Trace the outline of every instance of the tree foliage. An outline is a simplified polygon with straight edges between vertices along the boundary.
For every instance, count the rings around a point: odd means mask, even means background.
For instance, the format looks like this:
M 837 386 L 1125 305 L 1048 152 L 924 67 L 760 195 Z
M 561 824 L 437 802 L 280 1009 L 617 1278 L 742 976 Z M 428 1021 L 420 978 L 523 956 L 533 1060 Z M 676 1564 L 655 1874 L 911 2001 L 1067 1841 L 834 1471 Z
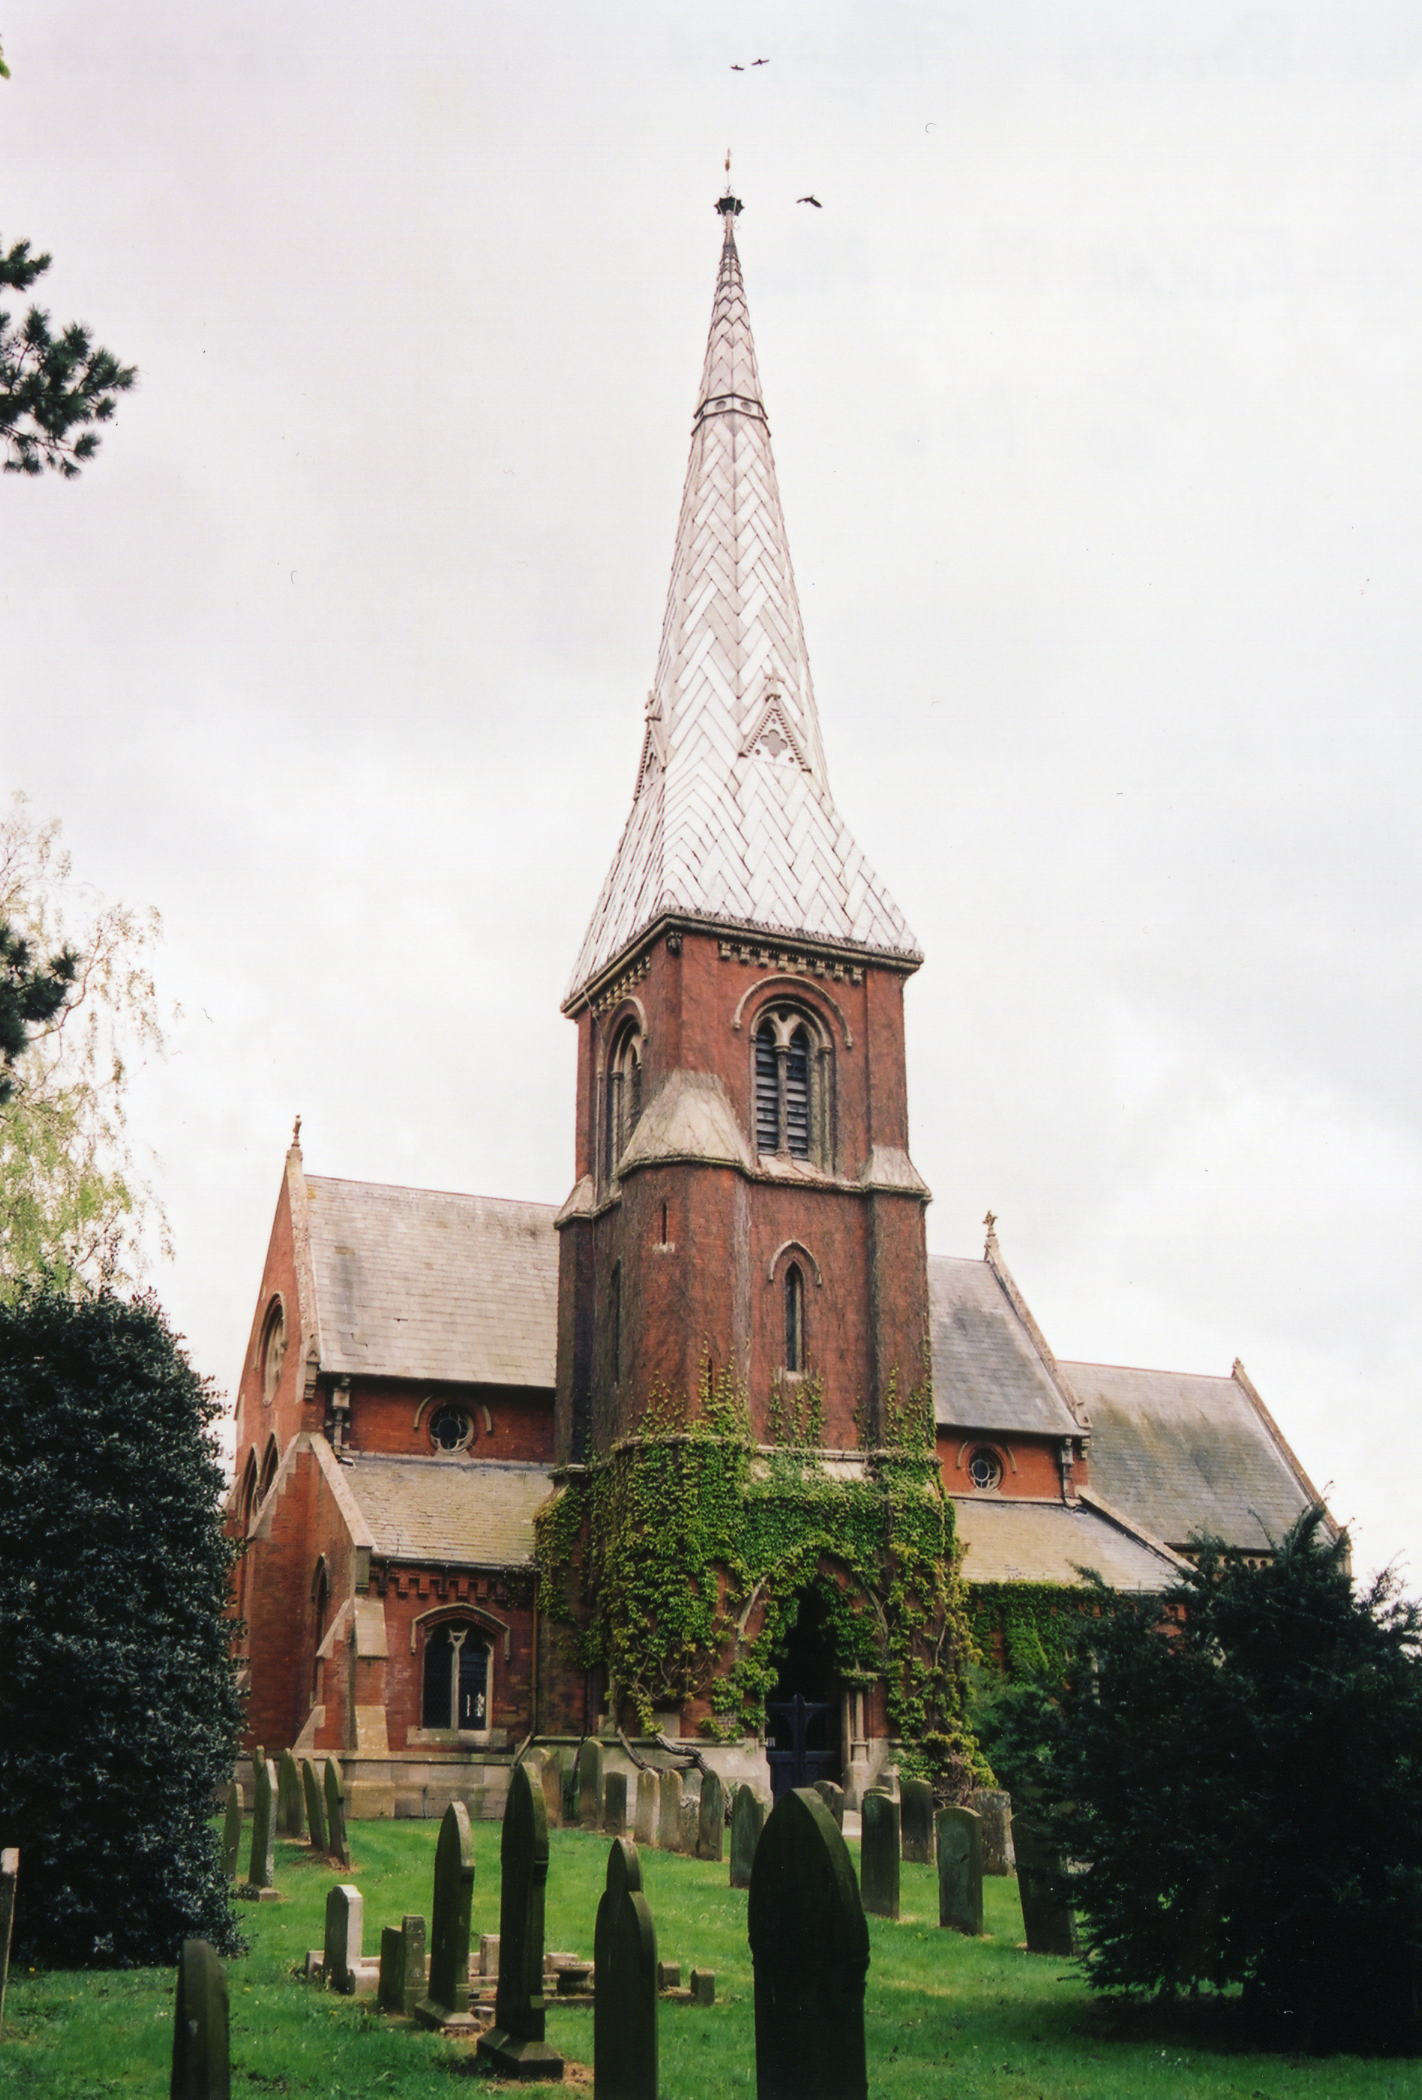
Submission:
M 0 1106 L 11 1099 L 15 1090 L 14 1065 L 38 1028 L 56 1019 L 73 990 L 79 958 L 65 950 L 43 963 L 36 962 L 31 944 L 0 918 Z
M 121 1966 L 171 1962 L 186 1935 L 230 1949 L 236 1944 L 210 1814 L 214 1788 L 231 1775 L 239 1711 L 225 1610 L 232 1552 L 219 1524 L 223 1477 L 210 1428 L 220 1407 L 208 1382 L 196 1376 L 152 1298 L 128 1303 L 107 1292 L 75 1299 L 37 1289 L 0 1308 L 0 1670 L 4 1715 L 0 1736 L 0 1843 L 21 1847 L 21 1899 L 16 1922 L 16 1958 L 49 1966 Z
M 38 476 L 46 467 L 73 479 L 97 450 L 101 439 L 94 425 L 111 419 L 120 394 L 133 388 L 137 373 L 94 342 L 87 327 L 74 322 L 55 331 L 48 314 L 32 304 L 22 319 L 0 310 L 0 439 L 6 450 L 4 470 Z M 0 291 L 28 291 L 52 263 L 49 254 L 33 255 L 29 241 L 20 241 L 7 250 L 0 244 Z
M 160 1051 L 164 1035 L 148 957 L 160 929 L 157 914 L 99 902 L 76 881 L 56 823 L 34 824 L 22 796 L 0 821 L 0 920 L 30 954 L 75 959 L 66 999 L 45 1018 L 28 1026 L 26 1044 L 13 1061 L 10 1098 L 0 1104 L 0 1297 L 13 1294 L 25 1281 L 43 1277 L 67 1289 L 133 1282 L 149 1228 L 166 1244 L 163 1214 L 135 1170 L 126 1135 L 125 1092 L 131 1057 Z
M 1156 1600 L 1115 1610 L 1091 1629 L 1092 1664 L 1078 1670 L 1044 1739 L 1069 1855 L 1081 1863 L 1078 1895 L 1089 1933 L 1088 1974 L 1097 1987 L 1167 1995 L 1239 1989 L 1250 2015 L 1271 2038 L 1304 2048 L 1415 2046 L 1422 1965 L 1422 1612 L 1384 1575 L 1356 1595 L 1348 1572 L 1346 1536 L 1334 1537 L 1317 1507 L 1304 1514 L 1264 1566 L 1246 1566 L 1216 1542 L 1203 1542 L 1197 1569 L 1166 1596 L 1167 1632 Z

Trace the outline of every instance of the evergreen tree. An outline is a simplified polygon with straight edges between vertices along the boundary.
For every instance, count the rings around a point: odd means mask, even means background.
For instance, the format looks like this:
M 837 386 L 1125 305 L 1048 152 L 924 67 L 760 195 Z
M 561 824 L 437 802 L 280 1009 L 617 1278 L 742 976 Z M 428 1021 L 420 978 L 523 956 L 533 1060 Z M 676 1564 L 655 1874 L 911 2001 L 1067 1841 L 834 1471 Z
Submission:
M 94 343 L 88 328 L 74 322 L 55 332 L 47 313 L 32 305 L 22 320 L 0 311 L 0 441 L 6 449 L 4 471 L 38 475 L 47 467 L 70 479 L 98 449 L 100 437 L 92 425 L 111 419 L 119 394 L 132 388 L 137 372 Z M 31 255 L 29 241 L 20 241 L 7 251 L 0 245 L 0 290 L 27 292 L 52 263 L 49 254 Z
M 1088 1974 L 1097 1987 L 1166 1995 L 1237 1988 L 1260 2031 L 1301 2049 L 1416 2046 L 1422 1971 L 1422 1613 L 1386 1574 L 1355 1595 L 1344 1536 L 1333 1536 L 1319 1507 L 1304 1514 L 1264 1565 L 1248 1566 L 1217 1542 L 1202 1542 L 1196 1569 L 1165 1597 L 1166 1630 L 1157 1599 L 1113 1612 L 1090 1628 L 1092 1655 L 1066 1692 L 1050 1761 L 1065 1843 L 1080 1867 L 1077 1895 L 1089 1932 Z
M 79 960 L 69 949 L 60 952 L 43 964 L 36 962 L 30 943 L 0 917 L 0 1106 L 11 1100 L 15 1090 L 14 1064 L 29 1044 L 34 1030 L 54 1019 L 72 994 Z
M 232 1551 L 219 1524 L 223 1481 L 210 1428 L 220 1404 L 189 1364 L 155 1302 L 32 1290 L 0 1310 L 0 1843 L 21 1848 L 21 1898 L 16 1921 L 16 1958 L 49 1966 L 121 1966 L 172 1962 L 184 1937 L 202 1937 L 229 1951 L 237 1944 L 210 1818 L 215 1789 L 231 1776 L 239 1714 L 226 1611 Z

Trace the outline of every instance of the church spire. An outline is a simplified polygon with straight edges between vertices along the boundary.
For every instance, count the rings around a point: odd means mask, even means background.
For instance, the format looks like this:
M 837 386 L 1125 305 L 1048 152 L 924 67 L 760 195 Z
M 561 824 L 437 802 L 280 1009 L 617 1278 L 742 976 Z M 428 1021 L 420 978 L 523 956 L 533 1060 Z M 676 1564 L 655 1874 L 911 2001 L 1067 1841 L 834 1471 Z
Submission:
M 718 201 L 723 241 L 661 639 L 633 805 L 574 970 L 570 1004 L 660 918 L 674 916 L 756 932 L 805 938 L 918 961 L 913 935 L 845 827 L 831 796 L 735 236 L 741 202 L 727 191 Z

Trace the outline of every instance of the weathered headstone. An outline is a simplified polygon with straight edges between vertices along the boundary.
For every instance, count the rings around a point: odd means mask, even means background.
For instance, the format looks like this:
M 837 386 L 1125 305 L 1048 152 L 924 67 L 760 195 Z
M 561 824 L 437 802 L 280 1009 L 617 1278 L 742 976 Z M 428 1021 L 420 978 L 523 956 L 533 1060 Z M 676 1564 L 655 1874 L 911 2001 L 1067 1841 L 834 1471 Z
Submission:
M 222 1866 L 224 1875 L 232 1880 L 238 1872 L 244 1811 L 244 1799 L 240 1783 L 234 1778 L 230 1784 L 224 1819 L 222 1842 Z
M 696 1857 L 700 1812 L 698 1794 L 683 1793 L 680 1807 L 680 1825 L 676 1850 L 689 1857 Z
M 274 1889 L 274 1833 L 276 1798 L 276 1776 L 273 1761 L 262 1759 L 256 1763 L 254 1774 L 254 1800 L 247 1888 L 256 1893 Z
M 230 2064 L 227 1985 L 222 1963 L 209 1943 L 196 1938 L 183 1941 L 177 1968 L 170 2100 L 230 2100 Z
M 588 1737 L 579 1745 L 575 1768 L 576 1821 L 585 1830 L 598 1830 L 603 1807 L 603 1761 L 602 1746 L 596 1738 Z
M 905 1776 L 900 1782 L 899 1798 L 901 1821 L 902 1857 L 906 1862 L 930 1865 L 934 1863 L 934 1804 L 932 1788 L 926 1781 Z
M 725 1822 L 725 1790 L 719 1775 L 711 1770 L 703 1775 L 699 1803 L 696 1857 L 718 1862 L 724 1858 Z
M 4 1848 L 0 1853 L 0 2034 L 3 2034 L 4 2009 L 17 1891 L 20 1856 L 18 1848 Z
M 982 1845 L 980 1819 L 974 1811 L 963 1807 L 947 1807 L 939 1811 L 936 1820 L 940 1926 L 973 1936 L 981 1935 L 984 1929 Z
M 528 1766 L 532 1778 L 543 1794 L 547 1821 L 550 1828 L 561 1825 L 563 1792 L 561 1772 L 555 1754 L 550 1750 L 536 1746 L 527 1751 L 521 1762 Z
M 614 1837 L 627 1835 L 627 1774 L 621 1771 L 613 1771 L 604 1776 L 601 1827 L 606 1835 Z
M 352 1884 L 337 1884 L 327 1892 L 323 1952 L 324 1987 L 345 1995 L 353 1995 L 363 1949 L 363 1896 Z
M 893 1919 L 898 1919 L 900 1906 L 900 1877 L 901 1815 L 900 1804 L 886 1792 L 875 1788 L 865 1794 L 861 1803 L 861 1848 L 860 1877 L 863 1905 L 867 1912 Z
M 836 1825 L 842 1830 L 844 1815 L 844 1789 L 835 1782 L 824 1780 L 816 1782 L 813 1790 L 818 1793 L 834 1818 Z
M 682 1787 L 680 1774 L 674 1770 L 663 1770 L 658 1778 L 658 1809 L 657 1844 L 662 1850 L 675 1851 L 679 1848 Z
M 969 1797 L 968 1806 L 979 1815 L 982 1842 L 984 1874 L 1009 1875 L 1014 1868 L 1011 1797 L 1007 1792 L 996 1789 L 977 1789 Z
M 641 1867 L 635 1845 L 622 1838 L 611 1845 L 604 1893 L 599 1903 L 595 1926 L 594 2069 L 596 2100 L 658 2100 L 657 1962 L 654 1924 L 642 1888 Z
M 543 1995 L 545 1895 L 549 1861 L 546 1809 L 541 1787 L 524 1765 L 513 1770 L 504 1814 L 501 1844 L 501 1903 L 495 2026 L 479 2040 L 478 2059 L 506 2076 L 555 2081 L 563 2076 L 563 2058 L 545 2040 L 545 1999 Z
M 1016 1813 L 1012 1819 L 1012 1834 L 1021 1906 L 1028 1952 L 1067 1957 L 1077 1953 L 1076 1916 L 1070 1897 L 1070 1883 L 1060 1856 L 1031 1818 Z
M 832 1813 L 816 1788 L 785 1792 L 767 1818 L 756 1854 L 748 1903 L 748 1928 L 754 1968 L 757 2097 L 765 2100 L 867 2100 L 864 1995 L 869 1955 L 868 1929 L 850 1855 Z
M 323 1791 L 314 1763 L 308 1759 L 301 1762 L 301 1773 L 309 1842 L 318 1853 L 325 1854 L 327 1847 L 327 1839 Z
M 295 1839 L 303 1838 L 307 1832 L 300 1772 L 294 1753 L 288 1748 L 282 1752 L 278 1767 L 278 1798 L 277 1829 L 280 1834 Z
M 469 1960 L 472 1902 L 475 1870 L 467 1809 L 457 1800 L 449 1805 L 443 1817 L 436 1852 L 427 1995 L 416 2008 L 416 2017 L 427 2027 L 465 2031 L 475 2024 L 469 2013 Z
M 659 1774 L 649 1769 L 644 1769 L 637 1773 L 633 1832 L 635 1840 L 639 1845 L 651 1846 L 656 1842 L 659 1803 Z
M 411 2017 L 425 1990 L 426 1972 L 426 1931 L 424 1917 L 407 1913 L 399 1926 L 382 1929 L 377 2003 L 383 2012 Z
M 715 2004 L 715 1972 L 694 1968 L 690 1971 L 689 1982 L 689 1995 L 692 2003 L 704 2007 L 709 2007 Z
M 337 1865 L 349 1867 L 350 1859 L 346 1827 L 344 1788 L 339 1768 L 333 1759 L 328 1759 L 325 1765 L 323 1791 L 326 1831 L 326 1853 Z
M 749 1889 L 755 1853 L 765 1821 L 765 1805 L 749 1786 L 742 1786 L 737 1791 L 732 1810 L 730 1830 L 730 1887 Z

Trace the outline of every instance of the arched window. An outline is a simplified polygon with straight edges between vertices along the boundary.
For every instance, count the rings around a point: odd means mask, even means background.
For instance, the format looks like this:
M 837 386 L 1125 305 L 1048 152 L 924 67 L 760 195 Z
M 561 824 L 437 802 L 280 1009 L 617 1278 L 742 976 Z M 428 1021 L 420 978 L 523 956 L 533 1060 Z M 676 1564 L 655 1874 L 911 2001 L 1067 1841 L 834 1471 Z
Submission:
M 829 1051 L 806 1016 L 794 1009 L 771 1009 L 760 1019 L 754 1039 L 755 1128 L 757 1152 L 823 1162 L 828 1150 L 828 1091 Z
M 273 1297 L 266 1316 L 259 1346 L 259 1360 L 263 1401 L 269 1405 L 274 1397 L 280 1377 L 287 1339 L 284 1309 L 280 1297 Z
M 422 1725 L 427 1729 L 477 1731 L 487 1727 L 489 1688 L 489 1648 L 486 1639 L 473 1624 L 447 1621 L 431 1630 L 426 1637 L 423 1674 Z
M 793 1262 L 787 1267 L 784 1278 L 784 1309 L 785 1317 L 784 1368 L 791 1372 L 802 1372 L 805 1368 L 805 1296 L 803 1271 Z
M 615 1038 L 607 1069 L 604 1121 L 605 1171 L 609 1177 L 613 1174 L 640 1117 L 642 1106 L 642 1062 L 643 1038 L 635 1020 L 629 1020 L 622 1027 Z
M 239 1509 L 240 1529 L 244 1537 L 250 1529 L 260 1495 L 259 1470 L 255 1447 L 249 1451 L 244 1471 Z
M 280 1455 L 276 1440 L 273 1435 L 268 1441 L 263 1457 L 259 1487 L 259 1497 L 264 1498 L 275 1480 L 279 1465 Z

